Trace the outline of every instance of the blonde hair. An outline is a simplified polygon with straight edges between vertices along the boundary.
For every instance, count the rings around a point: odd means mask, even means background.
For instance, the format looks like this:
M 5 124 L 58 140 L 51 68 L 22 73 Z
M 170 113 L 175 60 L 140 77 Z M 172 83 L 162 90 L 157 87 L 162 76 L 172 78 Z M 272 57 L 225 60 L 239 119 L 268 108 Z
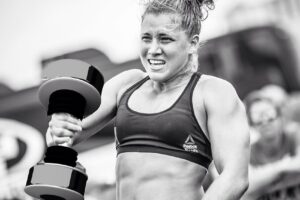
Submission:
M 143 20 L 146 14 L 162 14 L 164 13 L 177 14 L 181 17 L 181 21 L 180 25 L 186 32 L 189 37 L 191 37 L 197 34 L 200 34 L 201 28 L 201 22 L 207 18 L 208 14 L 208 10 L 212 10 L 215 6 L 214 4 L 214 0 L 144 0 L 145 9 L 141 19 Z

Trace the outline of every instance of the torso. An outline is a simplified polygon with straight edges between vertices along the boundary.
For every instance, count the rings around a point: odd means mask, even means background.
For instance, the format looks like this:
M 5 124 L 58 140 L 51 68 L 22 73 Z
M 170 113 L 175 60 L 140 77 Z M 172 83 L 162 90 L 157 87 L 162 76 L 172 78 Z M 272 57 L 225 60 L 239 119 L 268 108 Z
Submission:
M 143 153 L 129 152 L 118 155 L 116 167 L 117 187 L 117 199 L 122 200 L 197 200 L 201 199 L 203 192 L 201 185 L 206 173 L 206 169 L 199 165 L 182 159 L 165 155 L 153 153 Z
M 117 187 L 117 199 L 122 200 L 180 200 L 200 200 L 203 194 L 203 190 L 201 186 L 207 171 L 205 167 L 190 161 L 176 157 L 162 154 L 147 152 L 126 152 L 118 155 L 116 167 Z M 137 112 L 144 113 L 158 113 L 170 108 L 179 97 L 186 85 L 184 85 L 169 93 L 161 94 L 156 94 L 150 91 L 150 82 L 144 84 L 132 94 L 128 102 L 129 108 Z M 207 134 L 206 123 L 205 125 L 206 118 L 205 111 L 200 93 L 202 80 L 199 80 L 195 88 L 193 95 L 193 104 L 195 111 L 195 116 L 199 124 L 205 133 Z

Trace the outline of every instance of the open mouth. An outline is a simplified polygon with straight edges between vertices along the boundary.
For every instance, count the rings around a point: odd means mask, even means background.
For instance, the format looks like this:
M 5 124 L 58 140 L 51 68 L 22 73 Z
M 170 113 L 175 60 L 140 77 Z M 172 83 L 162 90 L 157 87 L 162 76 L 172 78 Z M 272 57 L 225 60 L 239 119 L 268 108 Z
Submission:
M 163 60 L 153 59 L 148 59 L 148 61 L 149 65 L 150 63 L 151 69 L 155 70 L 159 70 L 159 69 L 163 68 L 166 63 L 167 62 Z

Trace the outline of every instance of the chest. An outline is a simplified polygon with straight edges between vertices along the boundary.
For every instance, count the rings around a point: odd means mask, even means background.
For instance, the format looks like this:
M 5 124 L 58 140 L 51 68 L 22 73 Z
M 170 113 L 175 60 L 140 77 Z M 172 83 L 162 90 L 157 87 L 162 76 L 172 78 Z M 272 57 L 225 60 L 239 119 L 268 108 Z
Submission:
M 119 107 L 118 112 L 115 123 L 116 127 L 115 129 L 118 140 L 123 143 L 129 140 L 132 141 L 144 141 L 148 143 L 152 141 L 155 142 L 159 141 L 166 144 L 170 144 L 171 143 L 176 146 L 182 146 L 187 139 L 190 134 L 196 134 L 200 131 L 196 128 L 197 122 L 188 108 L 190 106 L 184 105 L 179 106 L 175 106 L 171 108 L 158 112 L 154 113 L 140 113 L 125 107 Z
M 165 93 L 156 93 L 152 90 L 142 86 L 127 93 L 125 93 L 119 104 L 115 121 L 115 133 L 117 138 L 120 143 L 139 141 L 139 142 L 144 141 L 148 143 L 153 142 L 159 142 L 163 144 L 172 145 L 180 148 L 186 142 L 188 138 L 193 137 L 191 140 L 198 144 L 203 143 L 205 140 L 203 133 L 206 134 L 206 117 L 200 91 L 197 85 L 192 85 L 176 88 L 176 90 L 169 91 Z
M 172 108 L 181 98 L 185 90 L 185 87 L 181 87 L 174 89 L 170 91 L 160 92 L 158 92 L 149 87 L 143 87 L 142 85 L 142 87 L 133 92 L 129 97 L 128 100 L 127 104 L 130 109 L 137 112 L 144 113 L 159 113 Z

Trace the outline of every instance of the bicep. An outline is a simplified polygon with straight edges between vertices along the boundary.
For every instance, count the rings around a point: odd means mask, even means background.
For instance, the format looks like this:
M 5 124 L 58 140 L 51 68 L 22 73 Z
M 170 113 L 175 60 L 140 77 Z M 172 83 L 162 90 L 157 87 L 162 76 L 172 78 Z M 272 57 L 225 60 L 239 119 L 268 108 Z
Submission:
M 99 107 L 92 115 L 85 119 L 85 123 L 87 127 L 93 126 L 97 126 L 102 128 L 106 123 L 115 117 L 117 108 L 118 98 L 120 95 L 120 91 L 121 91 L 128 86 L 132 85 L 135 81 L 140 79 L 143 77 L 143 73 L 139 70 L 132 69 L 132 70 L 125 71 L 109 80 L 105 83 L 102 91 L 101 98 L 101 104 Z
M 87 117 L 83 119 L 83 124 L 82 122 L 84 139 L 91 136 L 99 131 L 103 128 L 104 128 L 107 123 L 114 117 L 116 108 L 116 101 L 114 95 L 115 91 L 110 86 L 108 82 L 108 84 L 106 83 L 103 88 L 101 96 L 101 103 L 99 107 L 94 113 Z
M 211 143 L 212 151 L 214 162 L 219 173 L 220 173 L 226 168 L 233 172 L 237 170 L 243 171 L 247 171 L 248 167 L 250 150 L 249 146 L 250 144 L 249 129 L 244 107 L 242 102 L 241 102 L 234 89 L 229 83 L 222 84 L 218 83 L 216 87 L 218 88 L 220 92 L 210 92 L 206 100 L 205 105 L 208 114 L 207 123 L 208 130 Z

